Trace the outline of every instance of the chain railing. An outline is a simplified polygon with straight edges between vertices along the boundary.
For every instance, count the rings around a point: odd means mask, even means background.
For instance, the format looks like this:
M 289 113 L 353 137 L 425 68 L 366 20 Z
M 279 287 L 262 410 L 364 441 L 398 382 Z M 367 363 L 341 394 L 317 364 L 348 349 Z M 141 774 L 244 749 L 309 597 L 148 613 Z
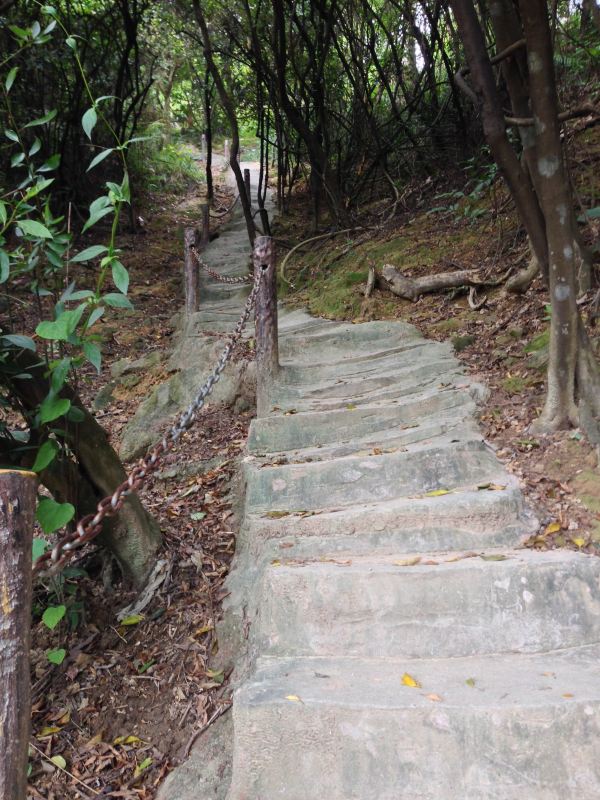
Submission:
M 95 513 L 88 514 L 79 521 L 73 530 L 68 532 L 59 539 L 51 549 L 36 559 L 33 565 L 33 574 L 53 575 L 62 568 L 75 550 L 99 535 L 102 529 L 102 522 L 118 513 L 128 496 L 140 489 L 147 479 L 158 467 L 164 455 L 170 451 L 183 433 L 191 427 L 229 361 L 235 346 L 239 341 L 258 296 L 265 270 L 259 268 L 254 270 L 253 287 L 247 299 L 242 313 L 214 368 L 188 407 L 164 436 L 132 469 L 125 480 L 115 490 L 112 494 L 105 497 L 98 503 Z M 243 282 L 247 282 L 248 278 L 244 277 Z M 194 255 L 199 259 L 198 255 L 194 250 Z
M 190 250 L 194 256 L 200 268 L 213 278 L 219 282 L 233 285 L 250 283 L 253 279 L 252 275 L 248 275 L 235 277 L 224 276 L 213 270 L 202 260 L 200 255 L 194 246 L 191 246 Z

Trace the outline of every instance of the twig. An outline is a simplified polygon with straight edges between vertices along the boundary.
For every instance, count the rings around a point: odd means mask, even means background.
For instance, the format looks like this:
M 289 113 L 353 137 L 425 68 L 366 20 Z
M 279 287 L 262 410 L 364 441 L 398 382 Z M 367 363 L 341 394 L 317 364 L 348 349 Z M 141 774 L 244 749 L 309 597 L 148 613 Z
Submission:
M 192 735 L 186 746 L 184 753 L 186 758 L 189 756 L 192 747 L 196 741 L 218 718 L 231 709 L 232 705 L 231 699 L 227 704 L 222 706 L 215 711 L 204 726 Z
M 39 748 L 32 742 L 30 742 L 30 747 L 34 749 L 41 756 L 55 767 L 66 774 L 94 795 L 98 796 L 102 793 L 94 789 L 86 784 L 66 769 L 57 764 Z

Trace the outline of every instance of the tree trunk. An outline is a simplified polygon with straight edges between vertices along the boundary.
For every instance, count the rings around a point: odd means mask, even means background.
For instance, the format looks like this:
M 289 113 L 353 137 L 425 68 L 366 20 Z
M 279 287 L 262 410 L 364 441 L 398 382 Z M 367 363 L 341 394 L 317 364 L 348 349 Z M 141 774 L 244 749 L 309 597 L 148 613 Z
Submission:
M 0 578 L 2 611 L 0 620 L 0 797 L 12 800 L 25 800 L 26 796 L 30 722 L 30 673 L 29 662 L 31 627 L 32 579 L 31 563 L 32 539 L 36 498 L 37 476 L 32 472 L 0 470 Z
M 99 500 L 113 492 L 126 479 L 126 472 L 117 454 L 111 446 L 105 432 L 71 389 L 66 385 L 60 395 L 71 400 L 71 406 L 79 410 L 83 416 L 82 422 L 73 423 L 61 417 L 52 424 L 53 429 L 63 431 L 56 437 L 66 445 L 72 456 L 71 466 L 62 471 L 56 463 L 40 473 L 40 479 L 60 502 L 72 502 L 80 516 L 91 513 Z M 161 542 L 159 527 L 143 507 L 137 495 L 129 495 L 119 514 L 105 522 L 100 541 L 110 550 L 117 560 L 125 578 L 136 586 L 141 586 L 152 568 Z M 14 354 L 20 372 L 30 374 L 30 379 L 12 379 L 10 390 L 28 417 L 32 417 L 48 392 L 49 384 L 38 358 L 27 350 Z
M 576 303 L 577 287 L 576 281 L 572 201 L 568 177 L 565 170 L 561 142 L 552 48 L 546 0 L 520 0 L 520 8 L 526 40 L 532 113 L 536 121 L 535 129 L 537 158 L 535 163 L 536 177 L 540 203 L 545 217 L 549 259 L 549 289 L 552 308 L 547 392 L 545 406 L 536 426 L 543 430 L 557 430 L 579 422 L 575 398 L 575 378 L 578 344 L 578 311 Z

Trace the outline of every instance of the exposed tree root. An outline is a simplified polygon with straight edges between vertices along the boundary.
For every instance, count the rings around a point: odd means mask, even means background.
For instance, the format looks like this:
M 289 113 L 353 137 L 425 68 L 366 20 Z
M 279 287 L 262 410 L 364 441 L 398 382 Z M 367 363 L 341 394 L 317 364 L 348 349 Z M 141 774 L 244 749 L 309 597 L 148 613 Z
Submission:
M 415 302 L 420 295 L 439 291 L 445 289 L 467 286 L 475 287 L 480 286 L 496 286 L 505 279 L 495 280 L 483 279 L 476 270 L 463 270 L 442 273 L 414 278 L 403 276 L 393 265 L 387 264 L 382 267 L 381 277 L 391 292 L 398 296 Z M 479 308 L 484 303 L 480 303 L 475 307 Z

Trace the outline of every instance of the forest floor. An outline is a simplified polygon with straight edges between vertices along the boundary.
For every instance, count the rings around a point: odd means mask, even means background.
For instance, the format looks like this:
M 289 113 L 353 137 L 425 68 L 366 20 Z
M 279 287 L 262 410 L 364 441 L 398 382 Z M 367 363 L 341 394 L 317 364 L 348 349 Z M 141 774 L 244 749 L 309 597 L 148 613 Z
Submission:
M 102 563 L 86 564 L 87 575 L 73 574 L 61 583 L 47 584 L 51 601 L 68 604 L 73 628 L 51 631 L 39 623 L 34 625 L 32 658 L 34 690 L 30 797 L 54 800 L 96 796 L 150 800 L 169 770 L 184 758 L 193 737 L 227 701 L 227 676 L 210 670 L 207 662 L 214 649 L 213 625 L 235 544 L 235 515 L 228 496 L 237 458 L 244 447 L 250 415 L 209 408 L 169 459 L 161 478 L 140 492 L 142 501 L 158 520 L 163 531 L 166 578 L 141 621 L 131 626 L 119 625 L 116 615 L 134 596 L 102 580 Z M 316 315 L 356 321 L 396 318 L 412 322 L 430 339 L 451 339 L 468 372 L 478 374 L 491 391 L 480 416 L 484 434 L 508 469 L 520 478 L 526 498 L 540 518 L 540 528 L 529 544 L 542 549 L 565 546 L 596 553 L 600 545 L 600 487 L 597 452 L 579 429 L 542 437 L 529 432 L 544 399 L 544 338 L 547 328 L 546 293 L 538 281 L 524 296 L 506 295 L 501 288 L 486 291 L 487 301 L 479 311 L 470 309 L 465 294 L 450 292 L 426 295 L 413 304 L 378 288 L 367 298 L 363 297 L 368 267 L 390 263 L 412 277 L 443 270 L 478 268 L 497 276 L 526 260 L 526 249 L 503 190 L 493 181 L 483 195 L 446 198 L 448 176 L 408 188 L 393 220 L 365 233 L 329 239 L 290 259 L 282 287 L 283 302 L 306 307 Z M 119 361 L 168 352 L 173 331 L 173 316 L 181 307 L 182 226 L 197 223 L 202 189 L 185 195 L 146 197 L 139 210 L 146 224 L 135 236 L 123 234 L 119 243 L 131 277 L 131 296 L 136 310 L 112 315 L 103 325 L 104 361 L 100 376 L 90 370 L 78 389 L 89 404 L 110 383 Z M 107 393 L 95 414 L 115 443 L 140 402 L 166 377 L 160 358 L 147 369 L 133 374 Z M 301 191 L 293 196 L 289 214 L 276 223 L 276 237 L 294 244 L 310 236 L 308 203 Z M 580 195 L 588 202 L 600 154 L 596 133 L 578 147 Z M 207 461 L 207 472 L 188 478 L 174 467 L 182 461 Z M 372 220 L 384 219 L 388 199 L 369 204 L 364 215 Z M 68 655 L 61 666 L 48 665 L 45 650 L 64 646 Z M 590 245 L 598 243 L 598 224 L 592 222 L 584 231 Z
M 163 583 L 137 624 L 120 625 L 116 614 L 133 600 L 135 595 L 105 579 L 104 566 L 99 558 L 74 563 L 63 581 L 48 580 L 35 591 L 34 618 L 38 621 L 44 606 L 64 603 L 70 611 L 61 626 L 52 631 L 36 621 L 32 631 L 32 749 L 29 797 L 59 800 L 85 797 L 152 798 L 167 772 L 185 757 L 192 735 L 205 725 L 227 692 L 226 675 L 211 672 L 206 662 L 216 646 L 213 636 L 214 620 L 235 544 L 234 517 L 228 498 L 236 458 L 244 446 L 250 415 L 207 407 L 194 427 L 167 457 L 158 478 L 139 492 L 144 506 L 158 519 L 163 535 Z M 135 235 L 124 233 L 118 243 L 131 276 L 130 294 L 135 310 L 115 312 L 102 323 L 103 363 L 100 375 L 89 369 L 79 385 L 80 395 L 90 407 L 96 399 L 96 416 L 117 447 L 122 430 L 151 389 L 167 377 L 159 357 L 169 349 L 174 330 L 173 315 L 182 308 L 182 228 L 198 224 L 203 186 L 184 195 L 146 196 L 138 209 L 145 223 Z M 107 394 L 117 364 L 124 358 L 133 360 L 149 356 L 147 370 L 131 374 Z M 64 648 L 68 653 L 60 667 L 49 664 L 45 652 L 51 648 Z M 205 472 L 187 478 L 177 465 L 205 461 Z M 216 195 L 223 208 L 231 202 L 229 190 L 221 184 Z M 228 217 L 211 220 L 213 232 Z

